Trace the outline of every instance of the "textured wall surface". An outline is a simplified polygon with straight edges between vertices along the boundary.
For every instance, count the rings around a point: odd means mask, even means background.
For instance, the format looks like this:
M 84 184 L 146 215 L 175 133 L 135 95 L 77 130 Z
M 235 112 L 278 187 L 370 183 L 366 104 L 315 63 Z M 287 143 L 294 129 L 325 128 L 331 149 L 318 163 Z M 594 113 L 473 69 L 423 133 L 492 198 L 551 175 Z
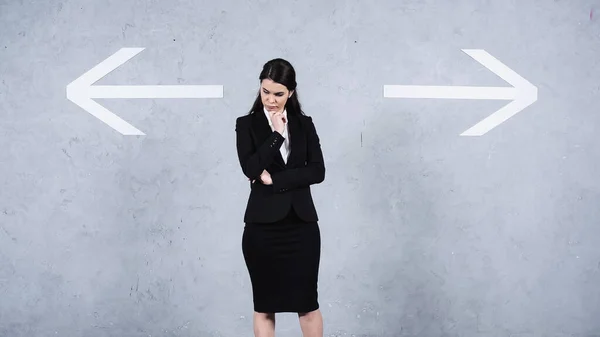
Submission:
M 600 166 L 600 4 L 596 1 L 503 0 L 273 1 L 158 1 L 124 0 L 66 1 L 0 0 L 0 336 L 252 336 L 251 288 L 241 252 L 242 217 L 249 190 L 236 158 L 234 119 L 247 113 L 258 90 L 258 74 L 266 60 L 280 56 L 292 62 L 298 73 L 298 93 L 306 113 L 314 118 L 321 139 L 327 167 L 326 181 L 312 189 L 321 220 L 322 254 L 319 291 L 326 336 L 459 336 L 463 337 L 504 336 L 600 336 L 600 182 L 597 171 Z M 95 101 L 146 133 L 142 136 L 124 136 L 66 98 L 66 85 L 125 46 L 146 49 L 98 82 L 103 85 L 224 85 L 223 98 L 177 99 L 99 99 Z M 461 133 L 508 103 L 502 100 L 385 98 L 383 85 L 506 86 L 510 85 L 460 50 L 465 48 L 484 50 L 539 88 L 537 101 L 481 137 L 461 137 Z M 282 313 L 277 319 L 277 336 L 301 336 L 296 315 Z

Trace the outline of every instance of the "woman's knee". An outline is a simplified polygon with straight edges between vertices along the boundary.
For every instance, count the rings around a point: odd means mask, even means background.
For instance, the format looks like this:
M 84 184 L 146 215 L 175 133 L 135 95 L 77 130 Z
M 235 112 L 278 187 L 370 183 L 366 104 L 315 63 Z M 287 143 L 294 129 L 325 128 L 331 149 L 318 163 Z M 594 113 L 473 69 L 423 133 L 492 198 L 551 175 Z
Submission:
M 264 320 L 269 320 L 274 321 L 275 319 L 275 313 L 269 313 L 255 312 L 255 316 L 257 319 Z
M 318 317 L 320 312 L 319 313 L 319 309 L 316 310 L 308 312 L 302 312 L 298 313 L 298 316 L 303 319 L 307 320 L 311 320 Z

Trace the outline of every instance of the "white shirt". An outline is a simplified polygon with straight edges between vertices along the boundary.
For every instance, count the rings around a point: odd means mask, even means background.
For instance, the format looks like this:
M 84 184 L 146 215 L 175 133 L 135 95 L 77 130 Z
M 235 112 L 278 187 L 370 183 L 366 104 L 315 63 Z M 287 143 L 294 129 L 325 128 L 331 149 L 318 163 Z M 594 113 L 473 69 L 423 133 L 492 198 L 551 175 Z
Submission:
M 286 122 L 284 128 L 284 130 L 282 135 L 285 139 L 284 138 L 284 143 L 280 148 L 280 152 L 285 163 L 287 164 L 290 148 L 290 139 L 288 129 L 288 124 L 287 111 L 288 110 L 284 109 L 283 113 L 286 118 Z M 270 127 L 273 132 L 274 128 L 271 120 L 269 111 L 266 110 L 266 108 L 263 108 L 266 117 Z

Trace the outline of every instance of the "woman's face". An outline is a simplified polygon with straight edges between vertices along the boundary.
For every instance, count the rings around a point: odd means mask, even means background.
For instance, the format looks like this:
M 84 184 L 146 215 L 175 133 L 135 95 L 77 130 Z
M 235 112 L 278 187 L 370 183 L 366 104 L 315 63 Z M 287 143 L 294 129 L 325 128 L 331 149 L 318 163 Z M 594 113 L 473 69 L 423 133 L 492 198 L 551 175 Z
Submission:
M 293 91 L 290 92 L 284 85 L 275 82 L 269 79 L 264 79 L 261 83 L 261 88 L 260 90 L 262 102 L 268 112 L 269 111 L 270 113 L 281 112 L 285 107 L 286 103 Z

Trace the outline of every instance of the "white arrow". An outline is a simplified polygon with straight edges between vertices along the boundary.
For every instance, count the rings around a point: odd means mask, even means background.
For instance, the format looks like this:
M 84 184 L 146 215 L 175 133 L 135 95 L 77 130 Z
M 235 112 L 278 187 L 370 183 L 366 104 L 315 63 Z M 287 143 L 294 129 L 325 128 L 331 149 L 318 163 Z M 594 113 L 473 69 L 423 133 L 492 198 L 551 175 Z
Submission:
M 114 54 L 66 86 L 67 98 L 94 116 L 124 135 L 143 135 L 145 134 L 91 99 L 94 98 L 223 98 L 223 85 L 155 85 L 125 86 L 103 85 L 91 86 L 96 82 L 141 52 L 145 48 L 122 48 Z
M 477 49 L 461 49 L 467 54 L 488 69 L 513 86 L 511 87 L 482 87 L 460 86 L 430 86 L 408 85 L 384 85 L 384 97 L 399 98 L 431 98 L 454 99 L 482 99 L 513 100 L 511 102 L 475 125 L 462 133 L 461 136 L 481 136 L 527 107 L 537 100 L 537 88 L 529 82 L 485 51 Z

